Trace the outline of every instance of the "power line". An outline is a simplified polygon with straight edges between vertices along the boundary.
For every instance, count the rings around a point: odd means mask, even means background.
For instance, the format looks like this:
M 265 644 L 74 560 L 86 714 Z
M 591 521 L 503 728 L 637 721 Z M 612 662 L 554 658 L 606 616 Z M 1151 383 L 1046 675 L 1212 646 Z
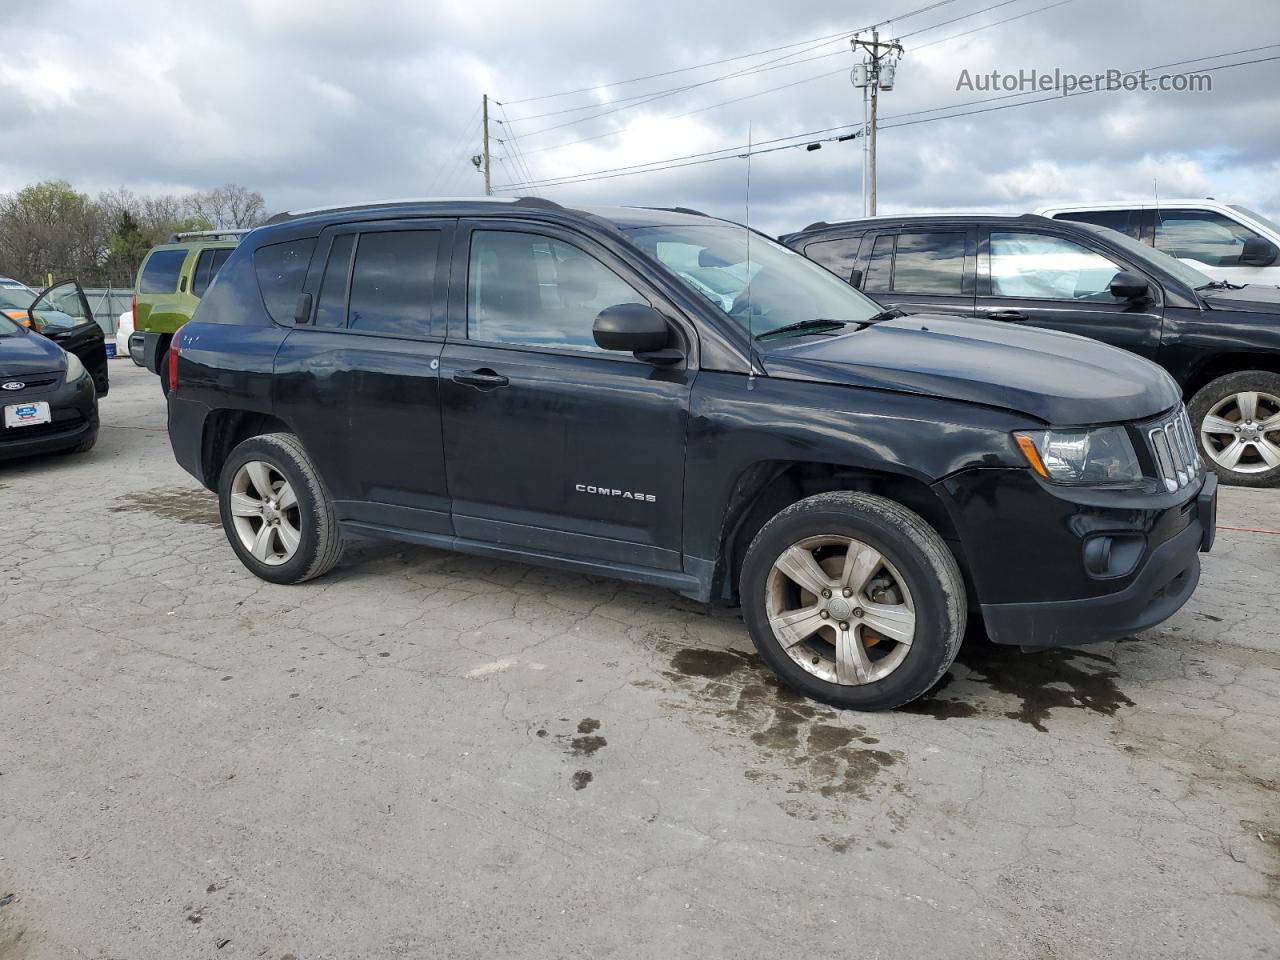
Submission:
M 901 21 L 952 3 L 957 0 L 937 0 L 935 2 L 889 19 L 860 28 L 808 39 L 749 53 L 627 79 L 527 98 L 503 101 L 507 106 L 593 92 L 602 88 L 629 84 L 721 65 L 823 41 L 829 41 L 846 37 L 894 22 Z
M 986 24 L 967 31 L 936 39 L 920 45 L 910 48 L 909 52 L 915 52 L 934 45 L 961 38 L 988 29 L 1074 2 L 1074 0 L 1059 0 L 1057 2 L 1032 10 Z
M 899 36 L 895 39 L 901 41 L 913 36 L 949 25 L 989 11 L 1015 3 L 1022 0 L 1001 0 L 1001 1 L 984 8 L 967 13 L 949 20 L 940 22 Z
M 696 154 L 628 166 L 588 172 L 542 181 L 531 185 L 567 185 L 680 168 L 742 157 L 745 144 Z M 1065 95 L 1059 94 L 992 107 L 886 125 L 886 129 L 974 115 L 1054 100 L 1062 100 L 1091 93 L 1110 92 L 1103 87 Z M 799 142 L 752 152 L 763 153 L 803 146 L 821 134 L 862 126 L 862 123 L 849 123 L 761 142 L 771 144 L 794 140 Z M 1131 76 L 1173 66 L 1236 55 L 1236 53 L 1220 53 L 1207 56 L 1129 71 L 1121 76 Z M 1202 69 L 1205 73 L 1280 60 L 1280 55 L 1224 64 Z M 1003 99 L 1008 96 L 1002 96 L 915 112 L 928 113 Z M 1278 43 L 1236 52 L 1244 53 L 1277 47 Z M 839 136 L 822 141 L 827 142 L 832 139 L 845 139 Z M 911 116 L 915 114 L 903 114 L 896 117 Z M 859 135 L 855 133 L 851 139 Z
M 466 156 L 466 149 L 471 133 L 481 110 L 478 106 L 472 113 L 470 118 L 462 128 L 459 140 L 453 151 L 450 155 L 452 159 L 446 161 L 437 168 L 436 174 L 427 190 L 428 195 L 434 194 L 436 187 L 445 183 L 451 182 L 456 173 L 459 163 Z M 441 178 L 447 169 L 448 173 L 442 182 Z

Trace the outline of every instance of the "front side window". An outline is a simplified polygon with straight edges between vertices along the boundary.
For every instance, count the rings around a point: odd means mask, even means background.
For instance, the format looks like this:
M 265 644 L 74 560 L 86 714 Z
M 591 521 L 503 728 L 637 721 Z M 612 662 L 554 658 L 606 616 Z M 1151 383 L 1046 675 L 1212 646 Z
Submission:
M 1258 234 L 1241 224 L 1216 212 L 1199 210 L 1171 210 L 1156 212 L 1155 248 L 1178 258 L 1195 260 L 1216 267 L 1238 266 L 1246 240 L 1258 238 Z
M 292 322 L 298 297 L 302 290 L 315 244 L 314 237 L 269 245 L 258 248 L 253 254 L 254 267 L 265 306 L 272 319 L 278 322 Z
M 1111 229 L 1135 239 L 1140 239 L 1141 215 L 1140 210 L 1104 210 L 1100 211 L 1074 211 L 1057 214 L 1055 219 L 1086 223 Z
M 138 292 L 144 294 L 169 294 L 176 293 L 182 266 L 187 256 L 186 250 L 160 250 L 152 253 L 144 264 L 139 283 Z
M 600 262 L 569 243 L 532 233 L 482 230 L 472 233 L 469 267 L 467 312 L 468 336 L 471 340 L 570 350 L 599 351 L 593 337 L 594 318 L 607 307 L 624 303 L 648 303 L 647 299 Z
M 856 263 L 861 242 L 861 234 L 855 236 L 816 242 L 808 244 L 804 250 L 806 256 L 846 281 L 850 280 Z
M 966 235 L 958 232 L 935 233 L 902 233 L 898 239 L 893 276 L 893 291 L 922 294 L 957 295 L 962 294 L 965 263 Z
M 741 227 L 721 223 L 691 224 L 632 228 L 627 232 L 636 246 L 655 258 L 749 333 L 757 338 L 806 321 L 829 320 L 859 324 L 884 311 L 882 307 L 802 254 Z
M 1028 233 L 993 233 L 990 237 L 990 260 L 992 295 L 997 296 L 1041 299 L 1114 301 L 1109 289 L 1111 281 L 1122 268 L 1113 262 L 1081 245 L 1058 237 Z

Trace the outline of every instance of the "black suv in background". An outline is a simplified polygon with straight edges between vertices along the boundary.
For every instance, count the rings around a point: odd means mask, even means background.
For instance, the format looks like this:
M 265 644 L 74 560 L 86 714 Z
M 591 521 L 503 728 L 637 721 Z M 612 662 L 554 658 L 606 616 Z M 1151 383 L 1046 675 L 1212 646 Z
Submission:
M 936 313 L 983 317 L 1009 324 L 1043 327 L 1094 338 L 1134 352 L 1163 366 L 1176 380 L 1188 404 L 1198 443 L 1219 478 L 1245 486 L 1280 486 L 1280 287 L 1215 281 L 1191 267 L 1128 236 L 1104 227 L 1027 215 L 1019 217 L 938 215 L 873 218 L 832 224 L 819 222 L 781 239 L 886 306 L 910 313 Z M 1076 348 L 1063 341 L 1065 358 Z
M 230 546 L 257 577 L 296 584 L 332 569 L 347 537 L 389 538 L 665 586 L 703 601 L 740 601 L 754 644 L 781 679 L 815 697 L 856 708 L 894 707 L 925 693 L 953 661 L 972 610 L 998 643 L 1046 646 L 1118 637 L 1163 621 L 1191 596 L 1213 534 L 1216 480 L 1203 470 L 1176 384 L 1154 365 L 1127 352 L 1060 334 L 953 317 L 899 318 L 791 250 L 740 226 L 689 212 L 622 208 L 571 210 L 543 200 L 400 203 L 283 215 L 243 238 L 170 348 L 169 434 L 178 463 L 216 493 Z

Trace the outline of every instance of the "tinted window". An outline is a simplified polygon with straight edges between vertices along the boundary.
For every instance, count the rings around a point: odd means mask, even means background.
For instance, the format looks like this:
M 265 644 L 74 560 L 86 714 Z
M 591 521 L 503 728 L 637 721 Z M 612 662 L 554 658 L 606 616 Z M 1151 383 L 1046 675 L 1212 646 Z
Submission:
M 990 238 L 990 252 L 992 295 L 999 296 L 1046 299 L 1113 301 L 1109 288 L 1110 282 L 1121 269 L 1117 264 L 1083 246 L 1058 237 L 1027 233 L 993 233 Z
M 478 231 L 472 234 L 468 291 L 468 336 L 475 340 L 579 350 L 598 350 L 591 333 L 596 315 L 606 307 L 622 303 L 646 303 L 646 299 L 597 260 L 573 246 L 550 238 L 529 233 Z
M 1105 210 L 1103 211 L 1093 211 L 1069 212 L 1057 214 L 1056 219 L 1093 224 L 1115 230 L 1136 239 L 1140 239 L 1141 210 Z
M 314 324 L 318 327 L 342 327 L 346 325 L 347 309 L 347 292 L 351 257 L 354 246 L 355 234 L 344 234 L 335 238 L 331 246 L 321 286 Z
M 869 260 L 863 285 L 863 289 L 889 291 L 892 274 L 892 256 L 895 237 L 891 235 L 882 235 L 876 238 Z
M 182 265 L 188 255 L 186 250 L 163 250 L 152 253 L 145 262 L 139 283 L 138 292 L 144 294 L 164 294 L 176 292 Z
M 292 322 L 298 296 L 302 289 L 315 243 L 314 237 L 260 247 L 253 254 L 255 270 L 264 302 L 270 317 L 279 322 Z
M 192 286 L 192 293 L 197 297 L 202 297 L 215 276 L 231 252 L 231 248 L 221 248 L 202 251 L 197 260 Z
M 433 310 L 432 295 L 440 230 L 365 233 L 359 236 L 351 282 L 348 325 L 350 329 L 412 335 L 429 335 Z
M 962 294 L 965 260 L 966 236 L 962 233 L 902 233 L 898 239 L 893 276 L 893 290 L 900 292 L 935 294 Z
M 1156 212 L 1155 247 L 1175 257 L 1194 260 L 1213 266 L 1237 266 L 1246 240 L 1259 237 L 1254 231 L 1216 212 L 1195 210 L 1171 210 Z
M 861 234 L 857 236 L 811 243 L 804 248 L 805 255 L 845 280 L 849 280 L 855 266 L 861 241 Z

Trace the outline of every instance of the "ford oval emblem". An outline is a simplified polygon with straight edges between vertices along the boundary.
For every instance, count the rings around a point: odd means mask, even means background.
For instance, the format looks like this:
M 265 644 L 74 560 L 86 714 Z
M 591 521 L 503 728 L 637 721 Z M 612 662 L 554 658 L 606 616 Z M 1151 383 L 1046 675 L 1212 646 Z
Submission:
M 8 381 L 0 385 L 0 388 L 8 391 L 15 391 L 24 389 L 27 385 L 23 382 L 15 381 Z

